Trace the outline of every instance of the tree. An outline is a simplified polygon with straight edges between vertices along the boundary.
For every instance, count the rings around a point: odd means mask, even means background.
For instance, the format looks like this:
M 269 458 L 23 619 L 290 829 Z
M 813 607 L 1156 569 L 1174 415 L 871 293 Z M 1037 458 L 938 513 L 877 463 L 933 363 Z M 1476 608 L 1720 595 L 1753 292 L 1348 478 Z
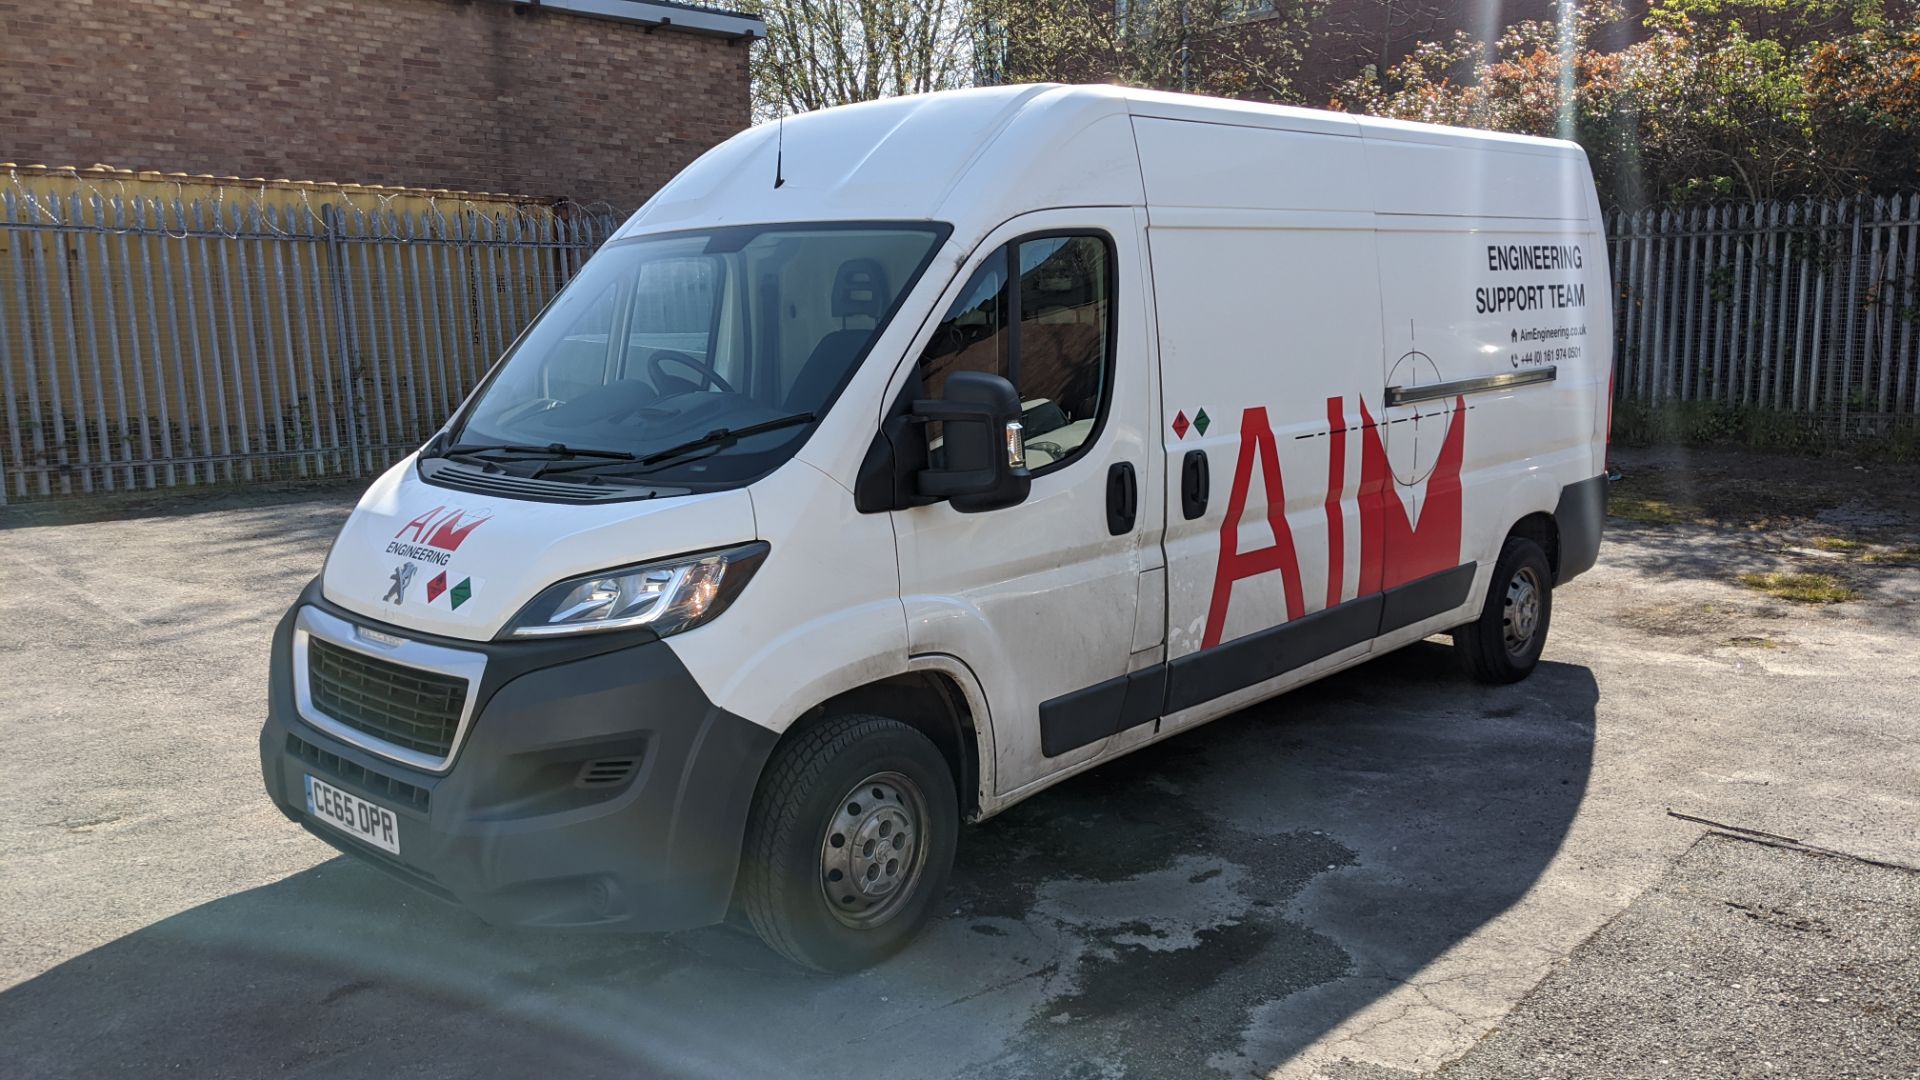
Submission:
M 1854 132 L 1849 165 L 1867 187 L 1920 187 L 1920 27 L 1901 31 L 1871 30 L 1846 39 L 1822 43 L 1811 54 L 1805 77 L 1813 105 L 1810 118 L 1816 129 Z
M 883 97 L 948 89 L 973 84 L 974 37 L 979 26 L 965 0 L 750 0 L 744 6 L 768 25 L 766 39 L 756 45 L 751 64 L 754 115 L 758 120 Z
M 1285 100 L 1292 96 L 1312 18 L 1325 0 L 975 0 L 984 40 L 993 45 L 980 51 L 980 75 L 985 82 L 1100 82 L 1246 98 Z
M 1592 48 L 1594 35 L 1619 12 L 1609 6 L 1586 9 L 1563 23 L 1523 23 L 1512 28 L 1490 49 L 1467 37 L 1420 49 L 1384 74 L 1367 71 L 1339 87 L 1335 105 L 1368 113 L 1576 139 L 1586 146 L 1605 200 L 1615 206 L 1721 198 L 1826 197 L 1911 186 L 1919 176 L 1920 31 L 1884 29 L 1889 24 L 1911 27 L 1920 13 L 1912 0 L 1655 0 L 1644 24 L 1646 38 L 1615 54 Z

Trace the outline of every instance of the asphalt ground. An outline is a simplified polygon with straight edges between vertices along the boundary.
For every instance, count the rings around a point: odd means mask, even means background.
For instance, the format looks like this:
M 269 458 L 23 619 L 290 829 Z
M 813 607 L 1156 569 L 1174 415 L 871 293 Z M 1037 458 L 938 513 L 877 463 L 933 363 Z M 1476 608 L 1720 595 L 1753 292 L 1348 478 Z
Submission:
M 1631 1062 L 1633 1075 L 1659 1079 L 1722 1075 L 1827 1078 L 1913 1076 L 1920 1058 L 1920 872 L 1754 842 L 1712 832 L 1692 848 L 1663 879 L 1580 947 L 1470 1053 L 1440 1070 L 1446 1080 L 1483 1080 L 1513 1076 L 1574 1078 L 1591 1075 L 1590 1062 Z
M 352 497 L 231 497 L 84 511 L 0 511 L 0 1076 L 834 1075 L 1064 1077 L 1519 1075 L 1619 1076 L 1668 1075 L 1914 1076 L 1913 888 L 1900 870 L 1719 839 L 1669 809 L 1885 862 L 1920 865 L 1920 571 L 1902 553 L 1920 538 L 1920 470 L 1707 454 L 1631 456 L 1600 567 L 1558 592 L 1545 663 L 1525 684 L 1485 689 L 1455 675 L 1447 645 L 1427 642 L 1186 734 L 1064 784 L 966 833 L 944 914 L 912 949 L 875 971 L 837 979 L 796 971 L 729 926 L 663 937 L 542 934 L 495 929 L 336 854 L 280 816 L 260 794 L 256 748 L 270 626 L 317 567 Z M 1749 982 L 1816 999 L 1824 978 L 1842 995 L 1788 1010 L 1798 1058 L 1769 1041 L 1727 1037 Z M 1742 572 L 1817 570 L 1857 593 L 1845 603 L 1798 604 L 1739 583 Z M 1631 1009 L 1663 956 L 1721 989 L 1671 985 L 1644 1008 L 1674 1019 L 1655 1029 Z M 1793 952 L 1794 920 L 1818 916 L 1845 936 L 1825 954 Z M 1902 1024 L 1880 1058 L 1865 1056 L 1880 1022 Z M 1750 918 L 1707 894 L 1790 913 Z

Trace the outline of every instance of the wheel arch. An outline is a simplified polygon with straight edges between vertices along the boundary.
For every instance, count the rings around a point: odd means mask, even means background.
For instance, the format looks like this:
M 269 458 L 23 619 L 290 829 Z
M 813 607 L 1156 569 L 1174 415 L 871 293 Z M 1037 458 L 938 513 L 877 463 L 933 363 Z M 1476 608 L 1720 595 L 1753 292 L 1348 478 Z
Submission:
M 1520 518 L 1508 531 L 1507 538 L 1521 537 L 1531 540 L 1541 547 L 1546 556 L 1550 575 L 1557 580 L 1561 566 L 1560 531 L 1554 515 L 1543 511 L 1536 511 Z
M 985 807 L 992 781 L 991 727 L 978 685 L 964 665 L 949 657 L 916 657 L 907 669 L 836 693 L 803 712 L 779 737 L 784 744 L 826 718 L 852 713 L 870 713 L 904 722 L 927 736 L 947 762 L 961 801 L 961 819 L 975 821 Z

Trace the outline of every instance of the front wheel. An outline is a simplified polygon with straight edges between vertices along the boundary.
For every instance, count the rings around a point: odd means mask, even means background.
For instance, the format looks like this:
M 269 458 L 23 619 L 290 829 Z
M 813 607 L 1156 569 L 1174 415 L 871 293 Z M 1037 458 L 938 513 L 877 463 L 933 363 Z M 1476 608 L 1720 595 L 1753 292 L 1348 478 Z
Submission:
M 901 949 L 926 921 L 952 867 L 959 823 L 957 794 L 944 757 L 924 735 L 904 723 L 879 716 L 847 715 L 822 721 L 776 751 L 756 794 L 748 825 L 743 865 L 742 906 L 756 931 L 770 947 L 799 963 L 825 971 L 854 971 L 871 965 Z
M 1546 556 L 1537 543 L 1524 537 L 1508 537 L 1494 570 L 1484 608 L 1476 620 L 1455 629 L 1452 634 L 1456 650 L 1466 671 L 1479 681 L 1492 684 L 1509 684 L 1525 678 L 1537 665 L 1546 640 L 1551 616 L 1551 575 Z

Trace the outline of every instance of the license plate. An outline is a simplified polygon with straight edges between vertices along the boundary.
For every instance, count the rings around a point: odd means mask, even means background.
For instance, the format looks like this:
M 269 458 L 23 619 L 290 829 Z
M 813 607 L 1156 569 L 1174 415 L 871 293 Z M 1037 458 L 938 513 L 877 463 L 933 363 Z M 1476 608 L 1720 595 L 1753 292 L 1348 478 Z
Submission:
M 393 854 L 399 854 L 397 819 L 392 811 L 336 788 L 307 774 L 305 784 L 308 811 L 314 817 L 342 831 Z

